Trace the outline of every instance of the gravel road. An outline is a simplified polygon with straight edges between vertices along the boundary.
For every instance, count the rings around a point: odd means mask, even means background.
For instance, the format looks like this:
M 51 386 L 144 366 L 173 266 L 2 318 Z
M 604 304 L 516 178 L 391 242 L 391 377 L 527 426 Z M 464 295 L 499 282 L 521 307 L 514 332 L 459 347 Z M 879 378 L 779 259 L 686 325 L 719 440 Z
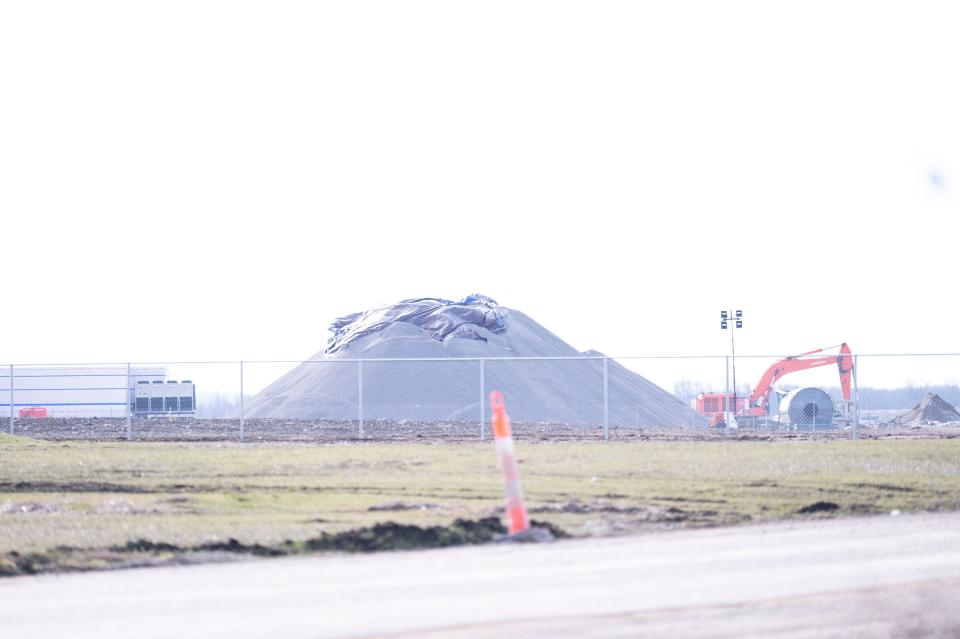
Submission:
M 960 513 L 803 521 L 744 527 L 678 531 L 617 538 L 575 540 L 539 545 L 499 545 L 430 551 L 249 561 L 238 563 L 0 579 L 0 637 L 59 637 L 108 639 L 133 637 L 290 638 L 394 636 L 408 638 L 596 637 L 635 636 L 706 637 L 770 636 L 785 637 L 958 637 L 960 628 Z

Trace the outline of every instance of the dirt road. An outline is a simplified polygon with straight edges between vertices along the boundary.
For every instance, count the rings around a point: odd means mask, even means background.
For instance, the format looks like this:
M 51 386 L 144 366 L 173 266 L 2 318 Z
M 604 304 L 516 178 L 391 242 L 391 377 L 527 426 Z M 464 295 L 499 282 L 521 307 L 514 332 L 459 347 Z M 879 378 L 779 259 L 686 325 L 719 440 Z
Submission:
M 957 637 L 960 630 L 960 513 L 804 521 L 745 527 L 690 530 L 627 537 L 568 541 L 535 546 L 503 545 L 430 551 L 252 561 L 243 563 L 17 578 L 0 581 L 0 636 L 93 638 L 162 637 L 448 637 L 599 637 L 622 636 L 719 637 L 774 635 L 778 637 Z

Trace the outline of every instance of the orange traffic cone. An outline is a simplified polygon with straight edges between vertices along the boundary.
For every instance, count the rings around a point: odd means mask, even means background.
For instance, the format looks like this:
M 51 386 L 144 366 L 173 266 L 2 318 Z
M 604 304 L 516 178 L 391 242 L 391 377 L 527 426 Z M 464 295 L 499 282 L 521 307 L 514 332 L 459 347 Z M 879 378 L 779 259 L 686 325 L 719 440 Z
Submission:
M 501 469 L 503 473 L 507 515 L 509 522 L 508 530 L 511 535 L 527 530 L 530 526 L 524 502 L 517 461 L 515 455 L 509 419 L 506 413 L 504 398 L 500 391 L 495 390 L 490 393 L 490 402 L 493 415 L 492 422 L 496 448 Z

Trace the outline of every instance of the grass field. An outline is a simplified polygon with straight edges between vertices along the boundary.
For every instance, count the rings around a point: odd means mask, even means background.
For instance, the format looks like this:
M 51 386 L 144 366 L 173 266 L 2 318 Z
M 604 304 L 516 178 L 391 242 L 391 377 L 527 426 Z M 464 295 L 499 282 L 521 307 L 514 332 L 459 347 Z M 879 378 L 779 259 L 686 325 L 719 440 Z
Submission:
M 502 488 L 491 444 L 360 444 L 326 445 L 205 443 L 49 442 L 0 435 L 0 574 L 216 559 L 217 552 L 199 552 L 205 546 L 230 540 L 269 548 L 387 522 L 445 527 L 458 518 L 477 519 L 501 514 Z M 741 441 L 518 444 L 522 479 L 532 517 L 558 526 L 574 536 L 611 534 L 684 526 L 726 525 L 800 517 L 960 509 L 960 439 L 895 439 L 867 441 Z M 165 545 L 144 548 L 124 545 L 139 539 Z

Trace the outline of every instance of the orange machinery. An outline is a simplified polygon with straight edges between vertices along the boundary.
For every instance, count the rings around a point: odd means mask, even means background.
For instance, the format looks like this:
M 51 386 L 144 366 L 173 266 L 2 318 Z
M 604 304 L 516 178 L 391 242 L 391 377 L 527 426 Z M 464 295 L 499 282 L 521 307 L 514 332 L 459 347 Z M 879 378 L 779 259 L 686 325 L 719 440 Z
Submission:
M 730 410 L 736 418 L 764 418 L 768 416 L 770 396 L 773 384 L 789 373 L 834 364 L 838 366 L 843 400 L 849 401 L 851 394 L 851 383 L 853 372 L 853 359 L 849 346 L 845 343 L 841 343 L 839 354 L 816 357 L 808 357 L 835 347 L 822 348 L 798 355 L 786 357 L 778 361 L 768 368 L 748 398 L 722 393 L 703 393 L 693 400 L 693 407 L 701 414 L 711 417 L 711 426 L 723 428 L 725 411 Z

